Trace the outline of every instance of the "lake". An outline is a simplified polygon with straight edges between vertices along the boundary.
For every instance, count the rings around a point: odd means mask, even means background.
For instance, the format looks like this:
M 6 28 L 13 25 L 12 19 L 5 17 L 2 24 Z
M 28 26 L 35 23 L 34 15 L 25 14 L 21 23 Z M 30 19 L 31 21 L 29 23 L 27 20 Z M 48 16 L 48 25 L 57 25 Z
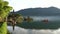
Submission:
M 33 19 L 33 21 L 29 23 L 28 22 L 24 22 L 16 25 L 19 26 L 23 28 L 32 29 L 58 29 L 60 26 L 60 16 L 31 16 L 29 17 Z M 48 20 L 47 24 L 46 22 L 43 22 L 41 21 L 45 19 L 49 19 Z
M 21 23 L 16 26 L 14 31 L 12 30 L 12 26 L 8 26 L 8 30 L 13 34 L 60 34 L 60 16 L 31 16 L 29 17 L 33 18 L 33 22 L 31 23 L 25 22 Z M 48 19 L 49 22 L 46 24 L 43 22 L 40 21 L 46 19 Z M 25 15 L 25 17 L 26 17 L 26 16 Z

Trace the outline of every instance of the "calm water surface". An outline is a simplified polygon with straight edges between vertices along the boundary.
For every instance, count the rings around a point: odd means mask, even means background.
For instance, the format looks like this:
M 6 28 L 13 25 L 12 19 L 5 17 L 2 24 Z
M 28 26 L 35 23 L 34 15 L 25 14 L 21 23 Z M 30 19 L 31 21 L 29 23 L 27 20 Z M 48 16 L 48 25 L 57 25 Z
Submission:
M 36 27 L 37 26 L 37 28 L 41 26 L 41 28 L 44 27 L 48 28 L 48 29 L 26 29 L 16 26 L 14 31 L 12 30 L 12 26 L 8 26 L 8 29 L 12 34 L 60 34 L 60 16 L 30 16 L 31 18 L 33 18 L 33 23 L 32 24 L 28 24 L 24 22 L 24 23 L 20 24 L 21 26 L 24 25 L 25 28 L 27 26 L 27 27 Z M 44 24 L 44 23 L 40 22 L 45 19 L 48 19 L 49 20 L 49 23 L 48 24 Z M 49 27 L 51 28 L 52 27 L 52 28 L 58 28 L 58 29 L 50 29 L 48 28 Z M 32 26 L 35 25 L 35 26 Z M 32 25 L 32 24 L 34 24 Z M 41 25 L 39 26 L 39 25 Z M 26 17 L 26 16 L 25 16 Z M 29 25 L 29 26 L 28 26 Z

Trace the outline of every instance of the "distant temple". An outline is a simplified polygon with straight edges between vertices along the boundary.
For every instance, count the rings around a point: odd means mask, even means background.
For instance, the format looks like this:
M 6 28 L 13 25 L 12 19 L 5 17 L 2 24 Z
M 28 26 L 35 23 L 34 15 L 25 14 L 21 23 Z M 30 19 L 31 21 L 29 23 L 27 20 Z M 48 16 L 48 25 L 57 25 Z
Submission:
M 28 16 L 26 17 L 28 18 L 24 18 L 24 21 L 30 22 L 34 20 Z
M 14 11 L 10 13 L 8 17 L 8 24 L 12 23 L 11 24 L 13 27 L 13 31 L 16 24 L 15 17 L 15 11 L 13 10 Z

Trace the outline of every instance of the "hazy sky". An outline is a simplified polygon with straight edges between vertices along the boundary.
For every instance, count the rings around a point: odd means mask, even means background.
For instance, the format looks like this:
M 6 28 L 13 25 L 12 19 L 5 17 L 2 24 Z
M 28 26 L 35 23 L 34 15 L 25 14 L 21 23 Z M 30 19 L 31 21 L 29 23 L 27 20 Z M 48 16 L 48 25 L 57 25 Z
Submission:
M 16 11 L 27 8 L 31 8 L 40 7 L 48 7 L 52 6 L 60 8 L 60 0 L 6 0 L 9 1 L 9 5 L 11 5 L 15 10 Z

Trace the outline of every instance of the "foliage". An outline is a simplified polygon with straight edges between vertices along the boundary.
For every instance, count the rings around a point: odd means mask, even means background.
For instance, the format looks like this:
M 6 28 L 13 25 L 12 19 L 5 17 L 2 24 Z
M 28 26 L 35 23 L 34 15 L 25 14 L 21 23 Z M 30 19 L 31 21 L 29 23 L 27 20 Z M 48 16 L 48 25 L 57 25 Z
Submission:
M 23 16 L 22 16 L 19 14 L 11 13 L 13 14 L 9 14 L 8 18 L 8 22 L 9 22 L 12 24 L 13 28 L 14 31 L 14 28 L 17 22 L 18 23 L 22 23 L 23 21 Z
M 22 23 L 24 19 L 23 16 L 19 15 L 17 15 L 16 19 L 17 17 L 16 22 L 18 23 Z
M 7 34 L 11 34 L 8 30 Z
M 7 1 L 1 0 L 0 0 L 0 21 L 1 19 L 0 24 L 0 34 L 7 34 L 7 22 L 3 21 L 5 22 L 1 21 L 5 19 L 3 18 L 6 18 L 8 15 L 10 11 L 11 9 L 12 11 L 12 7 L 8 6 L 9 3 Z
M 8 20 L 12 21 L 14 17 L 14 21 L 16 21 L 18 23 L 22 23 L 23 21 L 24 20 L 22 15 L 20 14 L 9 14 L 8 19 Z
M 13 7 L 8 6 L 9 3 L 7 1 L 3 1 L 3 0 L 2 1 L 0 0 L 0 17 L 5 18 L 8 14 L 12 8 Z
M 5 22 L 0 22 L 4 24 L 0 25 L 0 34 L 7 34 L 7 23 Z

